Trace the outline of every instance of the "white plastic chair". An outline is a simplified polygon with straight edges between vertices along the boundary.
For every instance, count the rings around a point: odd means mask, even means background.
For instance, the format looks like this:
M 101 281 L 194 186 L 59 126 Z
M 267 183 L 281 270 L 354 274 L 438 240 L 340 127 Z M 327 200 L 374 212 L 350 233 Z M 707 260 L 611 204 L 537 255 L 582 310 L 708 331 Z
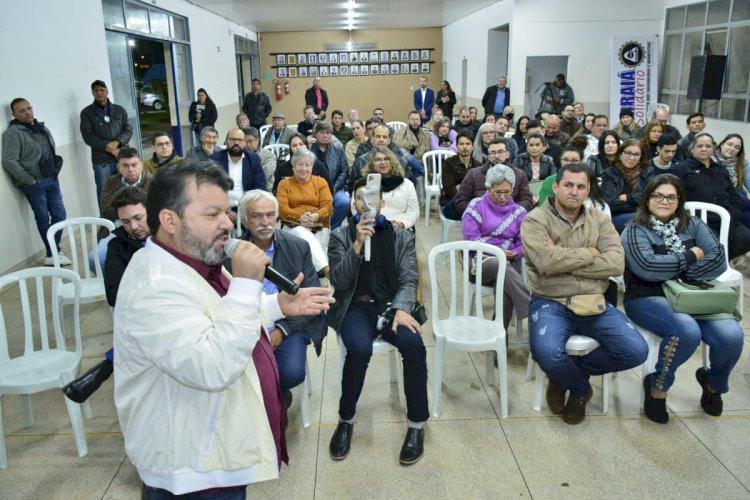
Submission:
M 391 383 L 397 383 L 398 379 L 398 373 L 397 369 L 398 359 L 398 351 L 393 345 L 381 339 L 375 339 L 373 342 L 373 354 L 389 353 L 390 375 L 390 379 Z M 340 335 L 337 335 L 337 340 L 339 348 L 340 358 L 340 381 L 343 376 L 344 366 L 347 350 Z
M 54 267 L 60 268 L 59 252 L 53 236 L 59 231 L 64 231 L 68 238 L 71 253 L 72 269 L 78 276 L 82 274 L 80 300 L 81 304 L 86 304 L 106 300 L 106 296 L 102 269 L 98 258 L 94 258 L 95 273 L 92 273 L 87 263 L 87 256 L 93 252 L 96 256 L 97 246 L 97 234 L 100 227 L 104 227 L 110 232 L 114 230 L 114 225 L 112 221 L 106 219 L 93 217 L 80 217 L 59 222 L 51 226 L 47 232 L 47 239 L 53 255 Z M 64 306 L 72 303 L 74 295 L 73 285 L 69 283 L 58 287 L 57 293 Z M 82 256 L 79 263 L 79 251 Z
M 582 356 L 588 354 L 601 345 L 595 339 L 581 335 L 572 335 L 568 340 L 565 347 L 567 354 L 571 356 Z M 537 412 L 541 412 L 541 406 L 544 389 L 544 382 L 547 377 L 545 375 L 536 363 L 534 363 L 536 370 L 535 394 L 533 407 Z M 604 414 L 608 414 L 609 390 L 612 373 L 602 375 L 603 384 L 602 397 L 603 397 L 602 408 Z M 531 353 L 529 355 L 529 364 L 533 363 L 533 359 Z
M 76 378 L 80 366 L 82 351 L 82 344 L 80 328 L 80 301 L 82 286 L 79 276 L 71 270 L 39 267 L 18 271 L 0 278 L 0 291 L 5 292 L 7 287 L 17 285 L 20 298 L 23 321 L 24 349 L 20 356 L 11 358 L 9 354 L 9 337 L 21 335 L 21 327 L 14 331 L 6 330 L 5 316 L 0 306 L 0 403 L 4 394 L 20 394 L 26 426 L 33 426 L 33 419 L 30 395 L 50 389 L 59 389 Z M 58 301 L 51 300 L 52 318 L 47 317 L 45 293 L 45 287 L 50 288 L 53 297 L 58 293 L 57 289 L 64 284 L 70 287 L 73 308 L 72 323 L 75 348 L 72 352 L 66 349 L 62 310 Z M 87 447 L 81 414 L 81 406 L 60 394 L 65 401 L 73 429 L 78 454 L 81 458 L 87 454 Z M 1 405 L 0 408 L 0 470 L 8 467 Z M 91 418 L 90 404 L 84 403 L 86 417 Z M 50 335 L 54 333 L 54 345 L 50 345 Z M 3 299 L 7 299 L 11 292 L 2 294 Z M 35 330 L 38 334 L 35 340 Z
M 441 236 L 440 243 L 442 244 L 448 242 L 450 233 L 450 227 L 461 227 L 461 221 L 452 220 L 447 218 L 443 215 L 442 210 L 439 210 L 439 213 L 442 227 L 441 232 Z M 447 253 L 442 260 L 442 265 L 447 265 Z
M 298 130 L 298 124 L 288 124 L 287 123 L 286 128 L 292 130 L 295 134 Z
M 438 245 L 431 250 L 428 259 L 431 283 L 432 305 L 432 326 L 436 344 L 435 348 L 433 405 L 433 416 L 439 417 L 445 349 L 453 349 L 465 352 L 486 352 L 486 371 L 487 383 L 495 383 L 493 352 L 497 353 L 501 419 L 508 416 L 506 332 L 503 326 L 503 300 L 495 300 L 494 320 L 485 319 L 483 310 L 481 289 L 482 275 L 481 266 L 477 266 L 476 283 L 469 282 L 471 266 L 470 252 L 476 252 L 477 261 L 481 262 L 484 256 L 497 257 L 499 262 L 494 290 L 495 296 L 501 297 L 504 283 L 506 260 L 504 253 L 500 248 L 484 243 L 469 241 L 458 241 Z M 438 285 L 438 271 L 436 259 L 443 253 L 449 253 L 450 273 L 450 296 L 448 318 L 440 319 L 438 312 L 445 309 L 440 307 L 439 299 L 442 295 Z M 459 285 L 457 274 L 457 251 L 463 254 L 463 276 Z M 463 291 L 462 308 L 457 302 L 459 288 Z M 472 313 L 472 295 L 475 300 Z M 473 287 L 473 295 L 469 290 Z
M 404 122 L 400 121 L 389 121 L 391 122 L 386 122 L 386 126 L 390 127 L 394 132 L 398 131 L 400 129 L 408 127 L 406 126 L 408 125 Z
M 424 174 L 424 189 L 425 211 L 425 225 L 429 225 L 429 217 L 431 200 L 434 195 L 439 202 L 442 186 L 442 164 L 445 159 L 455 155 L 453 151 L 437 150 L 427 152 L 422 155 L 422 163 L 426 169 L 431 168 L 431 175 Z M 440 210 L 438 205 L 438 212 Z
M 288 158 L 290 149 L 288 145 L 284 144 L 270 144 L 263 147 L 262 149 L 271 151 L 273 153 L 277 160 L 284 160 Z
M 259 140 L 262 145 L 263 141 L 267 132 L 271 127 L 272 125 L 267 124 L 262 126 L 261 126 L 259 130 L 260 139 Z

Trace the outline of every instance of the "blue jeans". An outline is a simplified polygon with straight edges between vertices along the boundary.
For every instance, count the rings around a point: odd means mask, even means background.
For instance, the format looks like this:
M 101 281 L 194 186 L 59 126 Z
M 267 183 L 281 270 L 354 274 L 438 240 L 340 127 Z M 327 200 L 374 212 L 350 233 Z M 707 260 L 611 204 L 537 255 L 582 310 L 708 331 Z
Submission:
M 655 376 L 651 379 L 654 388 L 667 392 L 674 382 L 676 369 L 690 358 L 700 344 L 702 339 L 709 347 L 710 366 L 708 384 L 719 393 L 728 393 L 728 381 L 731 371 L 737 362 L 742 352 L 744 336 L 742 328 L 736 320 L 731 319 L 711 321 L 697 320 L 686 314 L 674 312 L 665 297 L 661 296 L 635 298 L 624 302 L 626 314 L 636 324 L 663 338 L 660 344 Z
M 571 397 L 585 397 L 589 388 L 588 378 L 592 375 L 597 375 L 629 369 L 641 364 L 646 360 L 648 352 L 647 344 L 621 311 L 608 303 L 605 312 L 590 316 L 577 316 L 561 303 L 532 295 L 529 314 L 530 347 L 534 359 L 548 376 L 563 388 L 571 391 Z M 601 346 L 584 356 L 569 356 L 565 349 L 566 342 L 572 334 L 581 334 L 597 340 Z
M 351 198 L 344 190 L 340 190 L 333 194 L 332 202 L 333 206 L 333 212 L 330 220 L 331 230 L 333 230 L 340 226 L 341 224 L 351 212 Z
M 44 244 L 47 258 L 52 256 L 52 251 L 47 240 L 47 232 L 50 226 L 66 219 L 66 211 L 63 202 L 59 181 L 56 177 L 49 177 L 39 180 L 36 184 L 30 185 L 24 185 L 20 187 L 28 201 L 33 212 L 38 231 Z M 59 252 L 62 232 L 55 233 L 55 241 Z
M 142 490 L 142 499 L 145 500 L 225 500 L 246 500 L 246 487 L 234 488 L 226 491 L 214 492 L 205 492 L 187 493 L 179 495 L 173 494 L 167 490 L 151 487 L 144 484 Z
M 116 163 L 106 164 L 93 164 L 94 180 L 95 180 L 97 197 L 97 203 L 100 203 L 100 197 L 103 186 L 109 177 L 117 174 Z
M 292 333 L 287 337 L 283 341 L 274 352 L 279 372 L 280 387 L 283 393 L 290 390 L 303 382 L 305 378 L 306 358 L 307 347 L 311 341 L 309 335 L 302 331 Z
M 98 256 L 99 261 L 102 272 L 104 271 L 106 258 L 108 247 L 109 241 L 114 238 L 114 234 L 110 233 L 109 235 L 98 242 L 97 247 L 96 255 Z M 94 252 L 90 252 L 88 255 L 88 262 L 89 268 L 92 273 L 95 273 L 96 267 L 95 268 Z
M 424 175 L 425 169 L 424 167 L 416 157 L 404 148 L 400 148 L 399 150 L 410 168 L 408 174 L 409 179 L 413 182 L 416 187 L 418 177 Z
M 616 214 L 612 216 L 612 222 L 616 229 L 619 235 L 624 229 L 629 222 L 634 218 L 636 212 L 629 212 L 627 213 L 622 213 Z
M 372 352 L 372 343 L 375 336 L 378 310 L 374 303 L 352 303 L 343 320 L 339 333 L 347 350 L 342 379 L 342 392 L 339 409 L 340 418 L 345 421 L 354 418 L 357 402 L 361 393 Z M 405 327 L 399 327 L 396 335 L 389 329 L 382 333 L 382 339 L 396 347 L 401 355 L 403 364 L 404 388 L 407 407 L 407 418 L 413 422 L 425 422 L 429 417 L 427 391 L 427 374 L 426 351 L 421 335 L 413 333 Z

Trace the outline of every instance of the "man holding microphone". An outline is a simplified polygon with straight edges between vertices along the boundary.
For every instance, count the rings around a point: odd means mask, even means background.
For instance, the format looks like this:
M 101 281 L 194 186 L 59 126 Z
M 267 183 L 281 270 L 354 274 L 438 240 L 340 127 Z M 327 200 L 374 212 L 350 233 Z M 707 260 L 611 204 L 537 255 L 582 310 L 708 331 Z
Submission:
M 189 493 L 198 494 L 195 498 L 213 497 L 245 499 L 248 484 L 277 477 L 281 461 L 287 461 L 282 425 L 284 409 L 279 389 L 278 372 L 268 337 L 261 327 L 283 316 L 320 314 L 334 302 L 326 288 L 302 288 L 295 296 L 281 293 L 264 297 L 261 284 L 270 261 L 263 251 L 248 242 L 239 242 L 232 253 L 233 280 L 221 266 L 233 224 L 227 215 L 229 205 L 227 193 L 233 182 L 214 163 L 186 159 L 160 169 L 152 179 L 147 200 L 147 220 L 152 235 L 142 250 L 133 255 L 120 284 L 114 318 L 115 372 L 115 401 L 127 453 L 144 483 L 143 498 L 168 498 Z

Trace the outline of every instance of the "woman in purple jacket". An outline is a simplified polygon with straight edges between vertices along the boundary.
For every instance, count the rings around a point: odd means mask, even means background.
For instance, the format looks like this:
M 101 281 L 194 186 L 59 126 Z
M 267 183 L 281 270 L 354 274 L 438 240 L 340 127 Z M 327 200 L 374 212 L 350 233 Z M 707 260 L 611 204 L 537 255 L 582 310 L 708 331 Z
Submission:
M 515 181 L 515 172 L 505 165 L 499 164 L 489 169 L 486 175 L 486 193 L 481 197 L 472 199 L 462 217 L 462 232 L 465 240 L 487 243 L 501 248 L 505 254 L 507 261 L 503 291 L 503 318 L 504 328 L 508 327 L 514 308 L 520 320 L 527 317 L 530 299 L 530 293 L 522 278 L 522 265 L 523 251 L 521 239 L 521 224 L 527 212 L 513 201 L 512 192 Z M 482 263 L 482 285 L 493 285 L 497 274 L 498 258 L 486 258 Z M 478 263 L 473 262 L 471 274 L 475 275 Z

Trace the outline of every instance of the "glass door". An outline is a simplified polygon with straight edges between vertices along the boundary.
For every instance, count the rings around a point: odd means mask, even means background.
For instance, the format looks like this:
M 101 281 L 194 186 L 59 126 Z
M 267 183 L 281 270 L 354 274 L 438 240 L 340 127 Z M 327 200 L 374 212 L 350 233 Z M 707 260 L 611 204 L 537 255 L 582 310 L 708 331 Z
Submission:
M 129 122 L 133 130 L 133 135 L 129 146 L 137 148 L 142 158 L 141 136 L 133 70 L 133 63 L 127 35 L 108 31 L 106 34 L 110 73 L 112 80 L 109 84 L 110 93 L 109 98 L 115 103 L 121 106 L 126 110 Z

